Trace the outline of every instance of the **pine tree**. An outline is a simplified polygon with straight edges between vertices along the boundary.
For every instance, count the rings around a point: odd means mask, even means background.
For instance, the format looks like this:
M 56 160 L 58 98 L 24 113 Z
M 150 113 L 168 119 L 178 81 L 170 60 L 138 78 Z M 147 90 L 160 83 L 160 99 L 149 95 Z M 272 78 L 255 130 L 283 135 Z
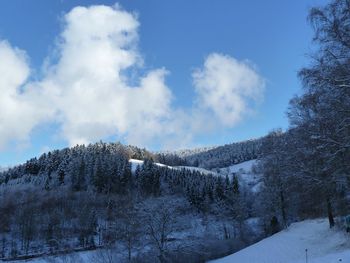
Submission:
M 105 183 L 105 179 L 104 172 L 102 166 L 101 161 L 102 160 L 98 159 L 95 165 L 94 169 L 93 180 L 92 180 L 95 187 L 98 192 L 102 192 L 104 189 Z

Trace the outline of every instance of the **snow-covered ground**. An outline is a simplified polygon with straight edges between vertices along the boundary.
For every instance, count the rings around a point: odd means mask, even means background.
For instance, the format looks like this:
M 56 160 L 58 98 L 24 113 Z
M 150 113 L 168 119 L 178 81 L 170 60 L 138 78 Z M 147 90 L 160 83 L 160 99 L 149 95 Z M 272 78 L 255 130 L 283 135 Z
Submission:
M 254 165 L 258 164 L 258 160 L 254 159 L 252 160 L 246 161 L 238 164 L 232 165 L 228 167 L 219 169 L 220 174 L 224 174 L 222 175 L 228 174 L 231 176 L 236 175 L 241 183 L 243 183 L 249 187 L 253 192 L 258 192 L 261 186 L 262 176 L 262 175 L 254 173 L 253 170 Z
M 216 260 L 210 262 L 212 263 L 306 263 L 350 263 L 350 239 L 349 235 L 336 229 L 329 229 L 327 219 L 317 219 L 315 220 L 308 220 L 301 222 L 292 224 L 288 229 L 278 233 L 238 252 L 226 257 Z M 117 263 L 121 258 L 117 254 L 113 255 L 109 251 L 101 250 L 80 252 L 65 255 L 40 258 L 26 261 L 32 263 L 57 262 L 74 262 L 78 263 L 85 262 L 98 262 L 104 257 L 109 258 L 113 256 Z M 308 261 L 306 261 L 306 257 L 305 248 L 308 252 Z M 14 261 L 9 263 L 15 263 L 20 261 Z M 181 233 L 178 233 L 179 237 L 181 237 Z
M 155 165 L 163 167 L 166 167 L 174 169 L 187 169 L 193 171 L 197 171 L 205 174 L 220 175 L 218 174 L 224 175 L 228 173 L 231 174 L 242 174 L 246 175 L 243 179 L 251 181 L 255 180 L 254 178 L 250 178 L 252 174 L 252 168 L 257 162 L 256 158 L 255 160 L 251 160 L 237 164 L 224 168 L 218 169 L 217 172 L 213 171 L 203 168 L 191 166 L 170 166 L 163 164 L 159 163 L 155 163 Z M 144 160 L 130 159 L 129 161 L 132 165 L 132 171 L 134 172 L 136 169 L 138 165 L 142 167 Z
M 336 229 L 329 229 L 328 223 L 326 219 L 318 219 L 316 220 L 309 220 L 292 224 L 288 229 L 278 233 L 238 252 L 218 260 L 212 261 L 212 263 L 288 263 L 306 263 L 306 250 L 307 248 L 308 263 L 323 263 L 350 262 L 350 236 L 346 233 Z
M 253 165 L 255 165 L 257 164 L 257 160 L 255 159 L 247 161 L 241 163 L 230 166 L 229 165 L 229 169 L 230 173 L 236 173 L 240 172 L 247 173 L 251 173 Z
M 208 175 L 209 174 L 216 176 L 218 176 L 218 174 L 217 173 L 203 168 L 190 166 L 174 166 L 174 168 L 179 169 L 186 169 L 188 170 L 200 172 L 200 173 Z
M 98 250 L 86 251 L 71 253 L 65 255 L 51 256 L 46 256 L 27 260 L 7 261 L 0 261 L 0 262 L 17 263 L 27 262 L 30 263 L 82 263 L 117 262 L 121 262 L 123 258 L 120 254 L 112 253 L 114 252 L 109 250 L 103 249 Z
M 135 171 L 137 167 L 138 166 L 142 166 L 144 162 L 143 160 L 131 159 L 129 161 L 131 164 L 132 168 L 132 172 L 136 172 Z M 156 165 L 162 167 L 166 167 L 171 168 L 173 167 L 169 166 L 159 163 L 153 163 Z
M 176 248 L 182 246 L 195 248 L 195 244 L 208 242 L 209 243 L 215 241 L 220 241 L 222 229 L 222 222 L 216 221 L 214 216 L 205 217 L 205 218 L 199 216 L 195 217 L 191 214 L 181 216 L 180 223 L 175 225 L 176 230 L 169 235 L 169 239 L 175 239 L 177 243 Z M 98 263 L 117 262 L 119 263 L 128 262 L 127 257 L 127 249 L 121 244 L 117 244 L 116 246 L 109 249 L 99 249 L 87 251 L 74 252 L 66 254 L 62 254 L 54 256 L 42 256 L 42 257 L 25 260 L 9 261 L 2 261 L 0 258 L 0 262 L 15 263 L 25 263 L 23 262 L 32 263 Z M 150 250 L 151 243 L 147 243 L 147 240 L 143 246 L 133 250 L 133 255 L 137 256 L 136 250 L 139 252 L 146 252 Z M 198 254 L 198 249 L 194 251 Z M 179 200 L 180 204 L 184 201 Z M 209 219 L 210 224 L 207 223 Z
M 156 165 L 162 167 L 167 167 L 171 169 L 187 169 L 193 171 L 198 171 L 204 174 L 210 174 L 217 175 L 217 173 L 211 171 L 203 168 L 188 166 L 169 166 L 164 164 L 158 163 L 153 163 Z M 142 166 L 144 161 L 143 160 L 131 159 L 129 161 L 131 164 L 132 166 L 132 170 L 134 173 L 137 167 L 138 166 Z
M 197 171 L 203 174 L 208 175 L 219 176 L 219 175 L 223 176 L 230 175 L 228 176 L 237 175 L 240 182 L 248 186 L 254 192 L 259 191 L 261 184 L 261 175 L 253 173 L 252 169 L 254 165 L 256 165 L 258 161 L 254 159 L 230 166 L 225 168 L 213 169 L 213 171 L 206 169 L 198 167 L 188 166 L 170 166 L 159 163 L 154 164 L 163 167 L 167 167 L 171 169 L 185 169 L 193 171 Z M 136 168 L 143 165 L 143 160 L 131 159 L 129 161 L 132 165 L 132 172 L 135 172 Z

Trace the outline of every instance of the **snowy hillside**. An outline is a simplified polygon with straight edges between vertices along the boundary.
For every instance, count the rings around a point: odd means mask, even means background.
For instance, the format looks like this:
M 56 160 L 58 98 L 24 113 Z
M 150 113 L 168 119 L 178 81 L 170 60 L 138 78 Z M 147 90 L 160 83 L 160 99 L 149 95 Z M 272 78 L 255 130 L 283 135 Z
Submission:
M 225 176 L 227 173 L 230 177 L 234 176 L 238 176 L 239 182 L 243 183 L 249 187 L 253 192 L 258 192 L 260 189 L 262 177 L 262 175 L 254 173 L 253 170 L 254 165 L 258 163 L 257 159 L 247 161 L 243 162 L 223 168 L 217 169 L 218 173 Z
M 208 175 L 209 174 L 216 176 L 218 176 L 218 174 L 212 171 L 208 170 L 204 168 L 189 166 L 175 166 L 172 168 L 179 169 L 187 169 L 187 170 L 200 172 L 200 173 Z
M 334 229 L 329 229 L 328 221 L 324 219 L 309 220 L 293 224 L 287 229 L 261 241 L 236 253 L 218 260 L 212 261 L 212 263 L 233 263 L 237 262 L 242 263 L 302 263 L 306 262 L 306 255 L 305 248 L 308 252 L 308 263 L 321 263 L 350 262 L 350 245 L 349 236 L 344 232 Z
M 252 167 L 256 164 L 258 160 L 254 159 L 230 166 L 225 168 L 217 169 L 217 172 L 213 171 L 203 168 L 191 166 L 171 166 L 160 163 L 153 163 L 156 165 L 161 167 L 165 167 L 173 169 L 186 169 L 192 171 L 196 171 L 207 175 L 210 174 L 216 176 L 230 174 L 228 175 L 236 174 L 240 175 L 241 179 L 248 184 L 250 183 L 257 184 L 260 179 L 259 175 L 254 175 L 252 171 Z M 142 166 L 144 162 L 143 160 L 131 159 L 128 161 L 131 163 L 133 172 L 136 170 L 137 166 Z
M 160 167 L 166 167 L 172 169 L 179 169 L 177 170 L 186 169 L 192 171 L 197 171 L 204 174 L 208 175 L 209 174 L 213 175 L 217 175 L 217 173 L 211 171 L 203 168 L 188 166 L 170 166 L 160 163 L 153 163 L 156 165 Z M 144 162 L 143 160 L 131 159 L 128 161 L 131 163 L 132 167 L 132 170 L 134 173 L 137 167 L 138 166 L 142 166 Z
M 137 167 L 138 166 L 142 166 L 144 162 L 143 160 L 131 159 L 129 161 L 131 164 L 132 170 L 134 173 Z M 173 167 L 169 166 L 159 163 L 153 163 L 156 165 L 160 167 L 164 167 L 171 168 Z
M 249 173 L 251 173 L 253 165 L 257 164 L 257 160 L 255 159 L 247 161 L 241 163 L 230 166 L 229 165 L 229 170 L 231 173 L 244 172 L 248 174 Z

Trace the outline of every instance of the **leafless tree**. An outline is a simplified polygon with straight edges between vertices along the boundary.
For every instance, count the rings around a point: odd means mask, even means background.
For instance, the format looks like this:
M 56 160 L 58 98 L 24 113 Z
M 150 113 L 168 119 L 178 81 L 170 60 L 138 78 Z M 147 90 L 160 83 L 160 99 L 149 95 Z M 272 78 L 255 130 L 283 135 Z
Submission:
M 167 203 L 163 201 L 159 203 L 156 203 L 153 207 L 148 207 L 145 211 L 145 221 L 146 225 L 147 233 L 151 240 L 154 246 L 158 252 L 158 258 L 161 263 L 166 262 L 166 254 L 168 250 L 168 246 L 170 241 L 171 241 L 170 236 L 174 231 L 175 227 L 174 216 L 174 209 L 170 206 L 172 205 Z

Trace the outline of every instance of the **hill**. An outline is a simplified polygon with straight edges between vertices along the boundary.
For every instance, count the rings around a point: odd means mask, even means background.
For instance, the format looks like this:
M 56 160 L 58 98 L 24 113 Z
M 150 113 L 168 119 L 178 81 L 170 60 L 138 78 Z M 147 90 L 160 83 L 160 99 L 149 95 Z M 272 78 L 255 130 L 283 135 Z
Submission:
M 8 260 L 34 258 L 52 255 L 70 254 L 75 251 L 84 251 L 97 249 L 96 253 L 107 253 L 106 250 L 111 249 L 120 256 L 120 262 L 132 259 L 136 262 L 156 262 L 161 256 L 163 261 L 176 258 L 185 262 L 196 262 L 199 258 L 203 261 L 221 256 L 246 246 L 261 237 L 261 231 L 249 226 L 250 218 L 255 216 L 252 205 L 255 193 L 249 188 L 243 177 L 250 176 L 250 171 L 242 169 L 235 173 L 233 166 L 221 170 L 217 167 L 213 171 L 191 166 L 181 165 L 181 158 L 173 154 L 160 155 L 135 147 L 100 142 L 86 146 L 82 145 L 49 152 L 0 173 L 0 242 L 0 258 Z M 166 160 L 168 164 L 162 164 L 159 160 Z
M 261 152 L 261 147 L 266 137 L 262 137 L 257 139 L 253 139 L 245 141 L 232 143 L 220 146 L 213 147 L 199 148 L 186 150 L 182 150 L 171 152 L 164 153 L 165 155 L 170 154 L 175 155 L 180 158 L 184 161 L 186 165 L 204 168 L 209 169 L 226 167 L 231 165 L 258 158 Z

